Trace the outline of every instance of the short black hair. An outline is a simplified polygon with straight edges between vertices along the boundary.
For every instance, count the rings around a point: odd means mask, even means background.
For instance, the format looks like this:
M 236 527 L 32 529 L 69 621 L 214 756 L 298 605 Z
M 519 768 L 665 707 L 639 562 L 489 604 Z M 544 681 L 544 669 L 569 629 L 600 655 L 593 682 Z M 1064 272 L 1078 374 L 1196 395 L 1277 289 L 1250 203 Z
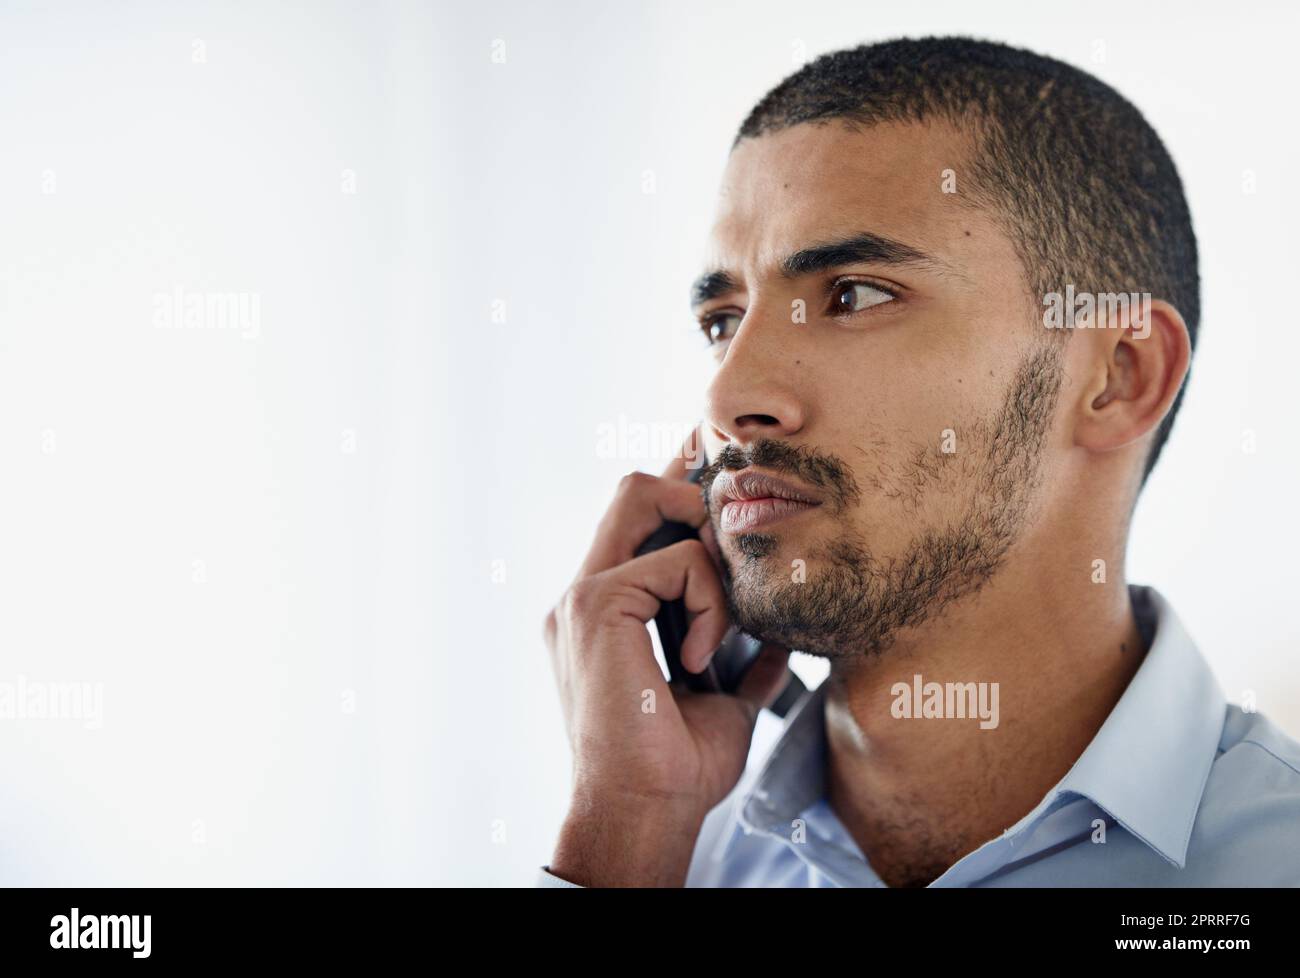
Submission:
M 1012 239 L 1025 268 L 1033 302 L 1040 310 L 1044 294 L 1063 291 L 1068 283 L 1081 292 L 1144 292 L 1173 304 L 1183 316 L 1195 350 L 1200 311 L 1197 243 L 1179 175 L 1164 144 L 1136 107 L 1100 80 L 1063 62 L 1000 43 L 964 37 L 931 37 L 878 42 L 823 55 L 800 68 L 769 92 L 749 113 L 732 144 L 801 123 L 839 121 L 854 129 L 884 122 L 944 121 L 973 139 L 973 158 L 958 197 L 991 211 Z M 1143 484 L 1157 461 L 1182 400 L 1185 383 L 1156 433 L 1143 473 Z

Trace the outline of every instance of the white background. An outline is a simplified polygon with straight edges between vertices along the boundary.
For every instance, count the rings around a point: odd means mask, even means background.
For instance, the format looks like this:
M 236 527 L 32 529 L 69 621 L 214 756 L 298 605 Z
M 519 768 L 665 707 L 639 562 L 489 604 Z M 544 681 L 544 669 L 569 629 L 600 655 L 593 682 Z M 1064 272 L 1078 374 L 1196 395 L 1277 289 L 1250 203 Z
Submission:
M 566 801 L 570 764 L 540 628 L 544 613 L 570 580 L 618 478 L 630 469 L 660 470 L 666 450 L 601 452 L 600 425 L 676 434 L 698 417 L 708 366 L 686 309 L 730 140 L 750 106 L 806 56 L 900 34 L 965 33 L 1022 44 L 1089 69 L 1135 101 L 1168 143 L 1184 177 L 1201 245 L 1204 318 L 1191 386 L 1173 437 L 1136 513 L 1130 579 L 1159 586 L 1181 613 L 1233 701 L 1253 691 L 1261 710 L 1300 737 L 1295 581 L 1295 256 L 1297 144 L 1291 102 L 1297 15 L 1281 4 L 1099 3 L 1049 10 L 1044 4 L 676 3 L 6 4 L 0 12 L 0 425 L 0 682 L 96 682 L 103 691 L 103 722 L 0 720 L 0 884 L 528 884 L 549 853 Z M 156 327 L 155 296 L 176 290 L 257 295 L 258 331 Z

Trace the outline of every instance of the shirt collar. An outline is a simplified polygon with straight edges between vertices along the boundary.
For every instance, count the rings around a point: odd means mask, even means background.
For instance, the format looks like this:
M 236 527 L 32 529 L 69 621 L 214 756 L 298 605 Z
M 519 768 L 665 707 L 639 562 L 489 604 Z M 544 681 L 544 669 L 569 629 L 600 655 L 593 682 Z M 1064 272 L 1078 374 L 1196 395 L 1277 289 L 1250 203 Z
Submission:
M 1191 831 L 1222 731 L 1226 701 L 1216 679 L 1169 604 L 1154 588 L 1132 585 L 1129 589 L 1135 616 L 1150 645 L 1142 664 L 1087 748 L 1066 775 L 1033 811 L 1005 834 L 1017 833 L 1048 813 L 1061 794 L 1084 795 L 1115 818 L 1118 823 L 1176 867 L 1183 868 Z M 792 821 L 825 796 L 826 739 L 824 725 L 825 683 L 798 703 L 778 741 L 737 808 L 737 828 L 727 847 L 743 832 L 757 831 L 785 836 Z
M 751 789 L 742 797 L 738 813 L 739 826 L 746 832 L 757 830 L 785 835 L 791 822 L 825 795 L 826 740 L 824 724 L 825 682 L 806 695 L 796 705 L 781 736 L 769 755 Z
M 1226 699 L 1211 670 L 1166 599 L 1153 588 L 1132 586 L 1129 590 L 1136 617 L 1152 623 L 1154 638 L 1140 668 L 1096 735 L 1056 790 L 1081 793 L 1114 816 L 1120 824 L 1178 868 L 1183 868 L 1191 831 L 1217 750 L 1225 717 Z

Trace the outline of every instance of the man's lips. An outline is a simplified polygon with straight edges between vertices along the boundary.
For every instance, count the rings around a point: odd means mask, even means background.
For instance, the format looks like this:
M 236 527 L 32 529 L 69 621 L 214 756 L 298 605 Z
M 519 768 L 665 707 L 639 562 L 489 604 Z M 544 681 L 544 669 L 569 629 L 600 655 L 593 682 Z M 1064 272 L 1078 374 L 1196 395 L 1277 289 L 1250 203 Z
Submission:
M 816 494 L 798 485 L 752 469 L 737 471 L 724 470 L 714 480 L 711 493 L 719 510 L 720 528 L 723 533 L 740 533 L 752 530 L 817 507 L 821 502 Z
M 768 497 L 763 499 L 733 501 L 724 505 L 720 514 L 721 530 L 726 533 L 739 533 L 748 532 L 798 513 L 815 508 L 817 504 L 808 503 L 782 498 Z

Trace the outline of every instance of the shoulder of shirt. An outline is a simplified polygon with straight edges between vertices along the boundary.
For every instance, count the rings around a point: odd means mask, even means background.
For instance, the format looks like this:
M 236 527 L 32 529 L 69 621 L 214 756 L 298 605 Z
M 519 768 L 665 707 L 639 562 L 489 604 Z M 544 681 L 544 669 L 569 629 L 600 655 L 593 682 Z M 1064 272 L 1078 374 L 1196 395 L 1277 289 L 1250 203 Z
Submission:
M 1283 785 L 1288 782 L 1300 788 L 1300 742 L 1290 736 L 1262 713 L 1245 711 L 1238 705 L 1228 704 L 1216 762 L 1221 763 L 1229 756 L 1252 755 L 1247 760 L 1263 764 L 1265 768 L 1274 768 Z
M 1188 868 L 1200 867 L 1209 885 L 1265 886 L 1300 887 L 1300 847 L 1295 846 L 1296 826 L 1300 824 L 1300 743 L 1261 713 L 1244 711 L 1240 706 L 1228 705 L 1218 750 L 1207 779 L 1192 836 Z

